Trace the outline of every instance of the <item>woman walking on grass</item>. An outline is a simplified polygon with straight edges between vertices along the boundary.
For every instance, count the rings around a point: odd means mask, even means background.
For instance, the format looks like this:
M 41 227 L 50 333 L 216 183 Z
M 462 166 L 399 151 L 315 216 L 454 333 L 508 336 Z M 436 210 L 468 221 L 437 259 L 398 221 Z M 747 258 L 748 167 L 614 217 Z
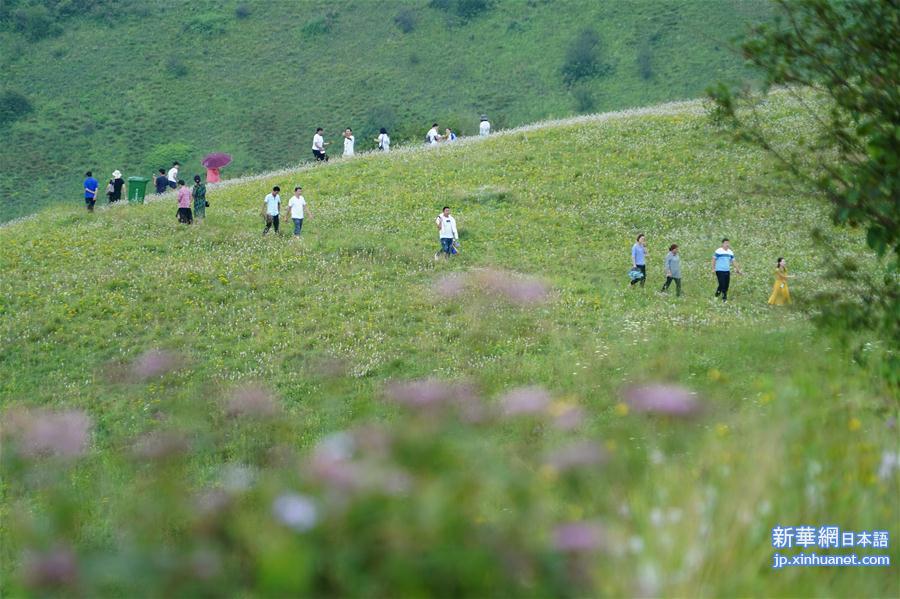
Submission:
M 677 244 L 672 244 L 664 261 L 666 280 L 661 289 L 662 292 L 668 292 L 669 285 L 674 281 L 676 285 L 676 297 L 681 297 L 681 275 L 679 250 Z
M 178 210 L 177 215 L 179 223 L 186 224 L 192 224 L 193 219 L 191 209 L 191 190 L 187 188 L 183 179 L 179 179 L 178 182 L 177 196 L 178 200 Z
M 201 182 L 201 177 L 195 174 L 194 179 L 195 183 L 192 191 L 194 215 L 198 220 L 205 218 L 205 209 L 207 204 L 206 199 L 206 185 Z
M 632 286 L 639 282 L 641 287 L 644 287 L 646 280 L 646 257 L 648 254 L 646 247 L 646 239 L 644 234 L 639 234 L 632 248 L 631 254 L 633 266 L 633 270 L 640 271 L 642 276 L 631 281 Z
M 788 275 L 786 269 L 786 260 L 782 257 L 777 258 L 775 273 L 775 280 L 772 293 L 769 298 L 768 305 L 782 305 L 791 304 L 792 302 L 788 286 Z

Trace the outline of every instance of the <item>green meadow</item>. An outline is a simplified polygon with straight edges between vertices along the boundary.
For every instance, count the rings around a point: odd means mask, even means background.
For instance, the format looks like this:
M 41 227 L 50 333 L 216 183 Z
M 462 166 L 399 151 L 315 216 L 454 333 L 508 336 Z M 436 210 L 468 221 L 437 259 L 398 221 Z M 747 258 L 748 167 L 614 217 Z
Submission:
M 636 0 L 609 2 L 590 0 L 419 0 L 380 2 L 375 0 L 317 1 L 216 1 L 8 0 L 0 5 L 0 131 L 5 141 L 0 150 L 5 175 L 0 182 L 0 222 L 31 213 L 48 204 L 77 202 L 83 173 L 90 169 L 105 181 L 116 168 L 127 176 L 147 176 L 179 159 L 187 176 L 199 171 L 202 157 L 213 150 L 232 153 L 235 162 L 222 173 L 229 178 L 309 161 L 314 128 L 322 125 L 333 142 L 348 125 L 356 131 L 357 149 L 374 149 L 379 127 L 387 127 L 395 143 L 421 142 L 434 119 L 466 135 L 477 131 L 479 115 L 487 112 L 496 128 L 506 128 L 538 120 L 696 97 L 714 80 L 738 81 L 750 76 L 731 47 L 731 40 L 771 12 L 764 0 Z M 7 98 L 24 98 L 31 110 Z M 563 71 L 572 56 L 569 79 Z
M 2 498 L 2 592 L 6 596 L 79 592 L 86 595 L 430 595 L 895 596 L 899 589 L 894 567 L 773 569 L 772 527 L 837 525 L 843 530 L 898 530 L 896 394 L 836 340 L 812 327 L 806 312 L 809 298 L 826 282 L 809 231 L 828 222 L 825 207 L 781 179 L 769 158 L 755 150 L 735 145 L 710 120 L 698 101 L 530 126 L 432 149 L 412 148 L 272 173 L 211 188 L 206 220 L 190 227 L 176 224 L 174 194 L 86 213 L 82 207 L 57 206 L 0 230 L 0 396 L 7 420 Z M 89 444 L 72 461 L 35 457 L 14 422 L 25 407 L 81 411 L 89 420 Z M 262 236 L 261 202 L 273 185 L 281 185 L 284 203 L 299 183 L 313 213 L 296 240 L 284 215 L 281 235 Z M 715 301 L 711 256 L 724 235 L 730 238 L 744 276 L 733 276 L 729 303 Z M 786 145 L 812 126 L 782 94 L 766 103 L 764 116 Z M 357 487 L 316 462 L 348 434 L 356 435 Z M 486 421 L 429 411 L 430 384 L 474 400 Z M 444 204 L 451 205 L 460 230 L 461 253 L 439 261 L 434 218 Z M 687 394 L 688 417 L 635 402 L 632 389 L 661 384 L 671 397 Z M 685 295 L 661 294 L 663 256 L 672 242 L 681 246 Z M 641 231 L 649 238 L 647 287 L 629 288 L 630 246 Z M 787 257 L 794 306 L 767 306 L 778 256 Z M 314 499 L 315 524 L 283 516 L 286 489 Z M 835 230 L 843 255 L 865 267 L 874 260 L 855 231 Z M 191 498 L 212 489 L 227 497 L 224 511 L 203 512 Z M 594 459 L 559 461 L 553 451 L 590 442 Z M 858 548 L 857 554 L 899 556 L 893 535 L 887 549 Z M 369 434 L 374 428 L 393 440 L 386 458 Z M 41 565 L 41 552 L 62 551 L 55 570 Z M 566 525 L 587 526 L 587 539 L 569 540 Z M 171 362 L 145 371 L 149 350 Z M 577 423 L 559 424 L 562 414 L 580 415 Z

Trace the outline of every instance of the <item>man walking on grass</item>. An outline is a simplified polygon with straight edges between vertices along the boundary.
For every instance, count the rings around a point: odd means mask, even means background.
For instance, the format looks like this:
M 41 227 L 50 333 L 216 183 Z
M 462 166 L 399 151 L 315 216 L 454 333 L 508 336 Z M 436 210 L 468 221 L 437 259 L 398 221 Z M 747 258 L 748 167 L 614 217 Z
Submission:
M 266 223 L 263 233 L 263 236 L 267 234 L 270 228 L 274 227 L 275 234 L 279 233 L 280 196 L 280 187 L 275 186 L 270 194 L 265 197 L 263 213 Z
M 84 198 L 86 206 L 88 212 L 93 212 L 97 194 L 99 183 L 97 179 L 92 176 L 92 171 L 87 171 L 85 174 L 85 179 L 83 184 L 84 188 Z
M 458 233 L 455 219 L 450 214 L 450 207 L 444 206 L 441 214 L 437 217 L 435 222 L 438 230 L 441 246 L 441 251 L 449 256 L 453 254 L 453 250 L 454 242 L 458 241 Z
M 721 296 L 723 303 L 727 302 L 727 294 L 729 289 L 732 264 L 737 275 L 742 273 L 735 259 L 734 254 L 730 247 L 730 242 L 728 238 L 723 238 L 721 247 L 715 251 L 712 260 L 713 269 L 717 278 L 718 285 L 715 294 L 716 298 Z
M 302 194 L 302 186 L 297 186 L 294 191 L 294 195 L 289 200 L 288 206 L 294 226 L 294 236 L 299 237 L 301 233 L 303 224 L 305 211 L 309 213 L 308 216 L 312 218 L 311 210 L 307 207 L 307 203 Z

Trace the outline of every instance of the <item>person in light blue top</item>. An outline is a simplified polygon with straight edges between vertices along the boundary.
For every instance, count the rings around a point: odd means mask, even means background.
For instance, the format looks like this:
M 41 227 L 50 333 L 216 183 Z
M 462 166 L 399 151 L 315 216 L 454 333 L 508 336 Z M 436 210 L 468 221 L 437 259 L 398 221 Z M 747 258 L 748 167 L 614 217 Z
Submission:
M 633 245 L 631 253 L 633 269 L 641 272 L 642 276 L 631 281 L 630 286 L 639 283 L 641 287 L 644 287 L 646 280 L 646 258 L 648 254 L 646 247 L 646 236 L 642 233 L 637 236 L 636 243 Z
M 727 301 L 727 295 L 730 284 L 730 277 L 732 266 L 737 274 L 742 274 L 738 264 L 735 260 L 734 254 L 730 247 L 730 242 L 728 238 L 722 239 L 722 246 L 715 251 L 712 259 L 713 269 L 717 278 L 718 285 L 715 294 L 716 297 L 721 297 L 723 303 Z

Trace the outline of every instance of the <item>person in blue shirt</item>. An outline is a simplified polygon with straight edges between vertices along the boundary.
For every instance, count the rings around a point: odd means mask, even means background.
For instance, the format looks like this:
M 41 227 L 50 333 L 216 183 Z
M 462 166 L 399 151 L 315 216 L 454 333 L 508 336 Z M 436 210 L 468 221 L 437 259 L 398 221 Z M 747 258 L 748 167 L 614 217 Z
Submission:
M 630 284 L 633 285 L 639 283 L 641 287 L 644 287 L 646 279 L 646 258 L 648 254 L 646 247 L 646 239 L 644 234 L 639 234 L 633 247 L 631 253 L 633 270 L 639 270 L 642 274 L 641 278 L 633 279 Z
M 99 185 L 98 179 L 94 178 L 91 171 L 87 171 L 85 174 L 84 187 L 84 198 L 87 210 L 93 212 Z
M 730 277 L 732 266 L 737 274 L 742 274 L 738 264 L 735 260 L 734 254 L 730 247 L 730 242 L 728 238 L 723 238 L 721 247 L 715 251 L 712 260 L 713 269 L 716 276 L 718 285 L 715 294 L 716 297 L 721 297 L 723 303 L 727 302 L 727 295 L 730 284 Z
M 155 190 L 157 195 L 165 193 L 168 189 L 168 181 L 166 172 L 167 171 L 163 168 L 158 169 L 158 173 L 155 177 L 154 184 L 155 182 Z

